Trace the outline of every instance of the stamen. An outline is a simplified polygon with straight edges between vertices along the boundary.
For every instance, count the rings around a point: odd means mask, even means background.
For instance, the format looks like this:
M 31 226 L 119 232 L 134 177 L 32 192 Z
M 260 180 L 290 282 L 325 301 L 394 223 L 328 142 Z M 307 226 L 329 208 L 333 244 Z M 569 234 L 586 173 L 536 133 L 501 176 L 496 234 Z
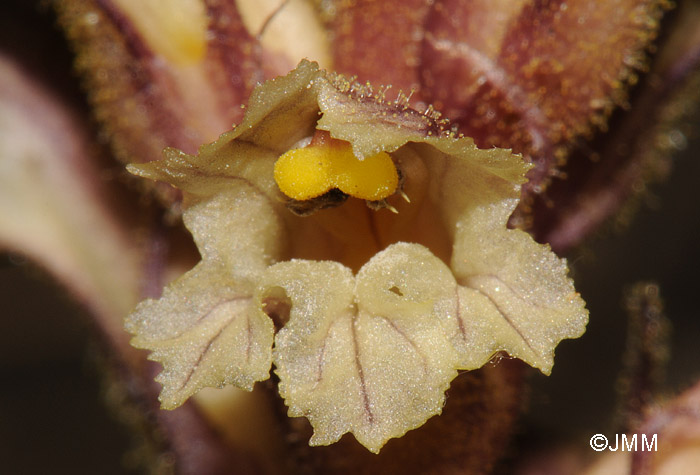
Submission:
M 399 214 L 398 210 L 394 207 L 391 205 L 387 203 L 385 207 L 390 211 L 395 214 Z

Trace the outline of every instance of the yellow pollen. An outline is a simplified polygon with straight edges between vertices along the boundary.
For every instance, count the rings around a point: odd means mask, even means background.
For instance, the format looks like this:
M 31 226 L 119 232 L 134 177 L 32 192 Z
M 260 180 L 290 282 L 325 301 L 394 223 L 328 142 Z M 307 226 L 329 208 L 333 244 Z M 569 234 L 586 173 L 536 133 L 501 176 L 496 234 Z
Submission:
M 361 160 L 355 156 L 349 143 L 334 141 L 334 143 L 313 145 L 304 148 L 291 150 L 280 156 L 274 166 L 274 178 L 281 191 L 290 198 L 298 200 L 306 200 L 317 197 L 334 188 L 354 197 L 371 201 L 381 200 L 393 194 L 398 186 L 398 173 L 389 153 L 382 152 Z

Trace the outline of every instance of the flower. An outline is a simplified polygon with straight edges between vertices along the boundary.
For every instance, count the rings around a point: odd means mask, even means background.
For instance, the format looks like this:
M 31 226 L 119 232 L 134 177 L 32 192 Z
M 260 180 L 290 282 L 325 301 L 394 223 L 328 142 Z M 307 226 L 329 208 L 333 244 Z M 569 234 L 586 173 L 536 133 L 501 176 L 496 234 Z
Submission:
M 248 451 L 272 474 L 291 463 L 321 473 L 337 471 L 378 472 L 488 472 L 503 454 L 525 449 L 529 460 L 535 451 L 529 443 L 533 435 L 545 446 L 561 433 L 540 438 L 532 429 L 552 422 L 569 434 L 577 432 L 575 414 L 558 420 L 557 403 L 579 414 L 589 406 L 551 394 L 547 409 L 513 446 L 506 443 L 527 393 L 524 366 L 514 360 L 491 364 L 453 380 L 444 414 L 382 449 L 380 457 L 365 451 L 350 437 L 330 447 L 309 449 L 302 443 L 310 429 L 304 420 L 284 418 L 270 392 L 275 382 L 259 385 L 253 395 L 237 391 L 204 391 L 175 411 L 159 411 L 153 405 L 160 388 L 152 379 L 161 366 L 144 362 L 144 353 L 130 346 L 121 320 L 139 299 L 160 294 L 161 284 L 195 256 L 175 226 L 143 195 L 124 190 L 120 164 L 99 158 L 114 158 L 124 163 L 158 160 L 164 147 L 177 147 L 190 154 L 242 119 L 245 104 L 256 82 L 288 72 L 303 56 L 318 60 L 326 69 L 411 92 L 409 103 L 423 110 L 429 102 L 451 120 L 451 129 L 473 138 L 479 147 L 508 147 L 534 163 L 511 224 L 525 226 L 538 242 L 548 242 L 557 253 L 569 252 L 597 230 L 613 215 L 622 223 L 629 221 L 630 207 L 617 212 L 630 195 L 648 197 L 649 184 L 667 174 L 672 153 L 684 148 L 692 136 L 688 115 L 696 108 L 698 94 L 698 13 L 692 2 L 678 2 L 678 12 L 660 18 L 672 3 L 665 0 L 533 2 L 394 1 L 390 0 L 261 2 L 257 1 L 173 0 L 165 10 L 156 2 L 53 0 L 58 20 L 76 54 L 74 65 L 82 78 L 90 108 L 73 109 L 60 98 L 73 97 L 63 43 L 50 26 L 55 19 L 36 14 L 30 2 L 7 2 L 5 37 L 0 69 L 3 128 L 0 141 L 7 163 L 0 174 L 0 239 L 4 248 L 23 253 L 54 275 L 88 308 L 111 368 L 110 387 L 128 395 L 168 453 L 157 461 L 172 461 L 183 474 L 247 469 Z M 620 280 L 633 280 L 638 264 L 652 254 L 673 268 L 660 284 L 673 287 L 684 269 L 663 251 L 679 246 L 650 245 L 642 252 L 637 245 L 649 239 L 649 232 L 634 232 L 624 240 L 637 252 L 620 252 L 610 261 L 603 253 L 595 292 L 586 288 L 586 259 L 581 259 L 581 288 L 596 296 L 615 294 Z M 599 348 L 589 339 L 575 344 L 581 355 L 574 369 L 558 362 L 559 373 L 569 378 L 568 394 L 611 387 L 599 370 L 593 383 L 577 371 L 601 360 Z M 331 197 L 286 202 L 285 212 L 313 212 L 347 198 L 336 190 Z M 265 311 L 281 324 L 289 307 L 288 294 L 279 286 L 266 297 Z M 182 193 L 162 182 L 158 188 L 171 218 L 180 208 Z M 682 202 L 667 223 L 693 221 Z M 649 364 L 640 365 L 636 388 L 653 393 L 646 385 Z M 350 266 L 355 280 L 370 255 Z M 676 228 L 663 225 L 656 231 L 671 240 Z M 615 322 L 598 306 L 599 324 Z M 513 471 L 530 463 L 510 456 Z M 371 205 L 387 216 L 383 196 Z M 85 119 L 87 114 L 101 126 L 98 135 Z M 610 267 L 619 267 L 626 277 L 611 278 Z M 436 256 L 438 243 L 423 243 Z M 36 345 L 21 345 L 34 358 Z M 349 197 L 341 209 L 359 204 Z M 32 368 L 31 380 L 43 378 Z M 27 10 L 35 20 L 26 26 Z M 288 248 L 280 259 L 294 257 Z
M 171 184 L 183 192 L 183 218 L 201 253 L 201 262 L 165 289 L 162 298 L 143 301 L 127 319 L 127 329 L 134 334 L 133 345 L 151 350 L 151 358 L 163 364 L 161 401 L 164 408 L 176 408 L 202 387 L 232 384 L 250 391 L 256 381 L 267 379 L 273 362 L 290 416 L 307 416 L 315 429 L 311 445 L 331 444 L 349 431 L 371 451 L 378 452 L 389 438 L 399 437 L 441 411 L 447 389 L 459 370 L 477 369 L 502 350 L 549 374 L 557 342 L 582 335 L 589 315 L 567 274 L 566 263 L 523 231 L 507 229 L 506 224 L 517 203 L 528 166 L 521 158 L 501 149 L 479 150 L 470 139 L 453 134 L 435 114 L 417 112 L 400 100 L 389 103 L 371 89 L 318 69 L 316 64 L 303 60 L 295 70 L 255 89 L 242 123 L 193 156 L 174 149 L 166 150 L 164 161 L 129 166 L 132 173 Z M 328 173 L 346 173 L 346 183 L 368 182 L 367 174 L 380 175 L 392 165 L 402 180 L 380 195 L 381 204 L 348 186 L 349 199 L 326 199 L 343 192 L 329 190 Z M 319 189 L 300 201 L 280 192 L 280 181 L 290 180 L 275 170 L 282 160 L 286 168 L 305 167 L 299 182 L 284 189 Z M 336 148 L 316 143 L 312 136 L 331 136 Z M 306 157 L 318 162 L 318 181 Z M 300 216 L 299 201 L 309 202 Z M 361 170 L 355 179 L 348 168 Z

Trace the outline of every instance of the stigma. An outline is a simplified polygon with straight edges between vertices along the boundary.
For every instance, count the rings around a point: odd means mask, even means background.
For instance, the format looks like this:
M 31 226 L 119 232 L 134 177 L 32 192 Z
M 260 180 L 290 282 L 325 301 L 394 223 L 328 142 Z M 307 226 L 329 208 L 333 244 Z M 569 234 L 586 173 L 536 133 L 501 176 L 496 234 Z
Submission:
M 399 183 L 399 176 L 395 165 L 389 153 L 383 152 L 361 159 L 356 157 L 349 142 L 331 138 L 329 132 L 317 130 L 310 144 L 303 148 L 292 149 L 279 157 L 274 166 L 274 178 L 281 192 L 291 199 L 302 201 L 316 198 L 336 188 L 349 196 L 369 201 L 380 201 L 395 193 Z

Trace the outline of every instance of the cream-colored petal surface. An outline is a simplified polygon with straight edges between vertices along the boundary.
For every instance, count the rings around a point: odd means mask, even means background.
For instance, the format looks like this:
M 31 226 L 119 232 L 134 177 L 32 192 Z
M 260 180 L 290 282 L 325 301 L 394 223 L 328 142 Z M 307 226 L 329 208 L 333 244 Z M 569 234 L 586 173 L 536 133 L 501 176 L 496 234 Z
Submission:
M 250 391 L 255 381 L 268 379 L 271 362 L 271 350 L 274 331 L 272 321 L 263 311 L 260 299 L 255 295 L 257 279 L 277 254 L 280 226 L 266 196 L 245 180 L 231 179 L 228 188 L 222 188 L 208 200 L 189 195 L 184 221 L 193 235 L 203 259 L 196 267 L 168 286 L 159 300 L 150 299 L 141 303 L 127 319 L 126 329 L 134 334 L 132 345 L 152 351 L 150 358 L 163 364 L 163 371 L 156 379 L 164 386 L 160 398 L 164 408 L 175 408 L 202 387 L 220 387 L 230 383 Z
M 338 263 L 295 260 L 274 265 L 267 272 L 262 282 L 266 289 L 283 288 L 292 305 L 289 322 L 276 334 L 274 354 L 275 371 L 280 378 L 279 391 L 289 408 L 289 416 L 307 416 L 316 430 L 311 444 L 329 444 L 339 439 L 348 430 L 351 423 L 349 419 L 360 418 L 366 413 L 362 389 L 362 380 L 357 368 L 355 342 L 353 336 L 353 322 L 355 314 L 353 299 L 354 279 L 350 270 Z
M 456 376 L 457 353 L 447 340 L 436 314 L 449 312 L 453 303 L 452 292 L 454 282 L 447 267 L 421 245 L 400 243 L 380 252 L 360 270 L 354 282 L 350 271 L 336 263 L 301 261 L 278 264 L 269 270 L 276 275 L 271 281 L 284 288 L 292 304 L 290 321 L 276 336 L 275 362 L 280 380 L 280 391 L 290 408 L 290 416 L 307 416 L 314 428 L 311 445 L 325 445 L 335 442 L 346 432 L 352 432 L 358 441 L 375 453 L 389 440 L 421 425 L 430 417 L 441 412 L 449 382 Z M 452 285 L 441 286 L 442 281 Z
M 164 386 L 160 398 L 163 408 L 174 409 L 200 389 L 211 386 L 216 387 L 232 384 L 251 391 L 255 382 L 268 378 L 271 361 L 271 350 L 274 330 L 271 320 L 261 309 L 252 284 L 245 280 L 237 282 L 230 277 L 225 267 L 209 263 L 201 263 L 167 287 L 159 300 L 150 299 L 143 301 L 127 319 L 126 329 L 135 334 L 132 345 L 152 351 L 149 358 L 163 364 L 163 370 L 156 379 Z
M 279 240 L 282 230 L 280 220 L 266 196 L 244 181 L 232 180 L 228 188 L 219 192 L 209 199 L 193 203 L 187 203 L 188 207 L 183 216 L 185 224 L 192 234 L 204 261 L 216 261 L 227 267 L 232 276 L 245 276 L 253 280 L 273 261 L 279 256 L 281 246 Z
M 470 369 L 482 366 L 496 351 L 503 350 L 548 374 L 552 371 L 555 346 L 563 339 L 581 337 L 588 321 L 588 312 L 582 299 L 567 276 L 566 261 L 557 257 L 547 245 L 538 244 L 527 234 L 519 230 L 508 230 L 503 226 L 489 225 L 493 211 L 487 208 L 474 213 L 459 225 L 452 262 L 452 266 L 460 288 L 458 292 L 463 336 L 463 369 Z

